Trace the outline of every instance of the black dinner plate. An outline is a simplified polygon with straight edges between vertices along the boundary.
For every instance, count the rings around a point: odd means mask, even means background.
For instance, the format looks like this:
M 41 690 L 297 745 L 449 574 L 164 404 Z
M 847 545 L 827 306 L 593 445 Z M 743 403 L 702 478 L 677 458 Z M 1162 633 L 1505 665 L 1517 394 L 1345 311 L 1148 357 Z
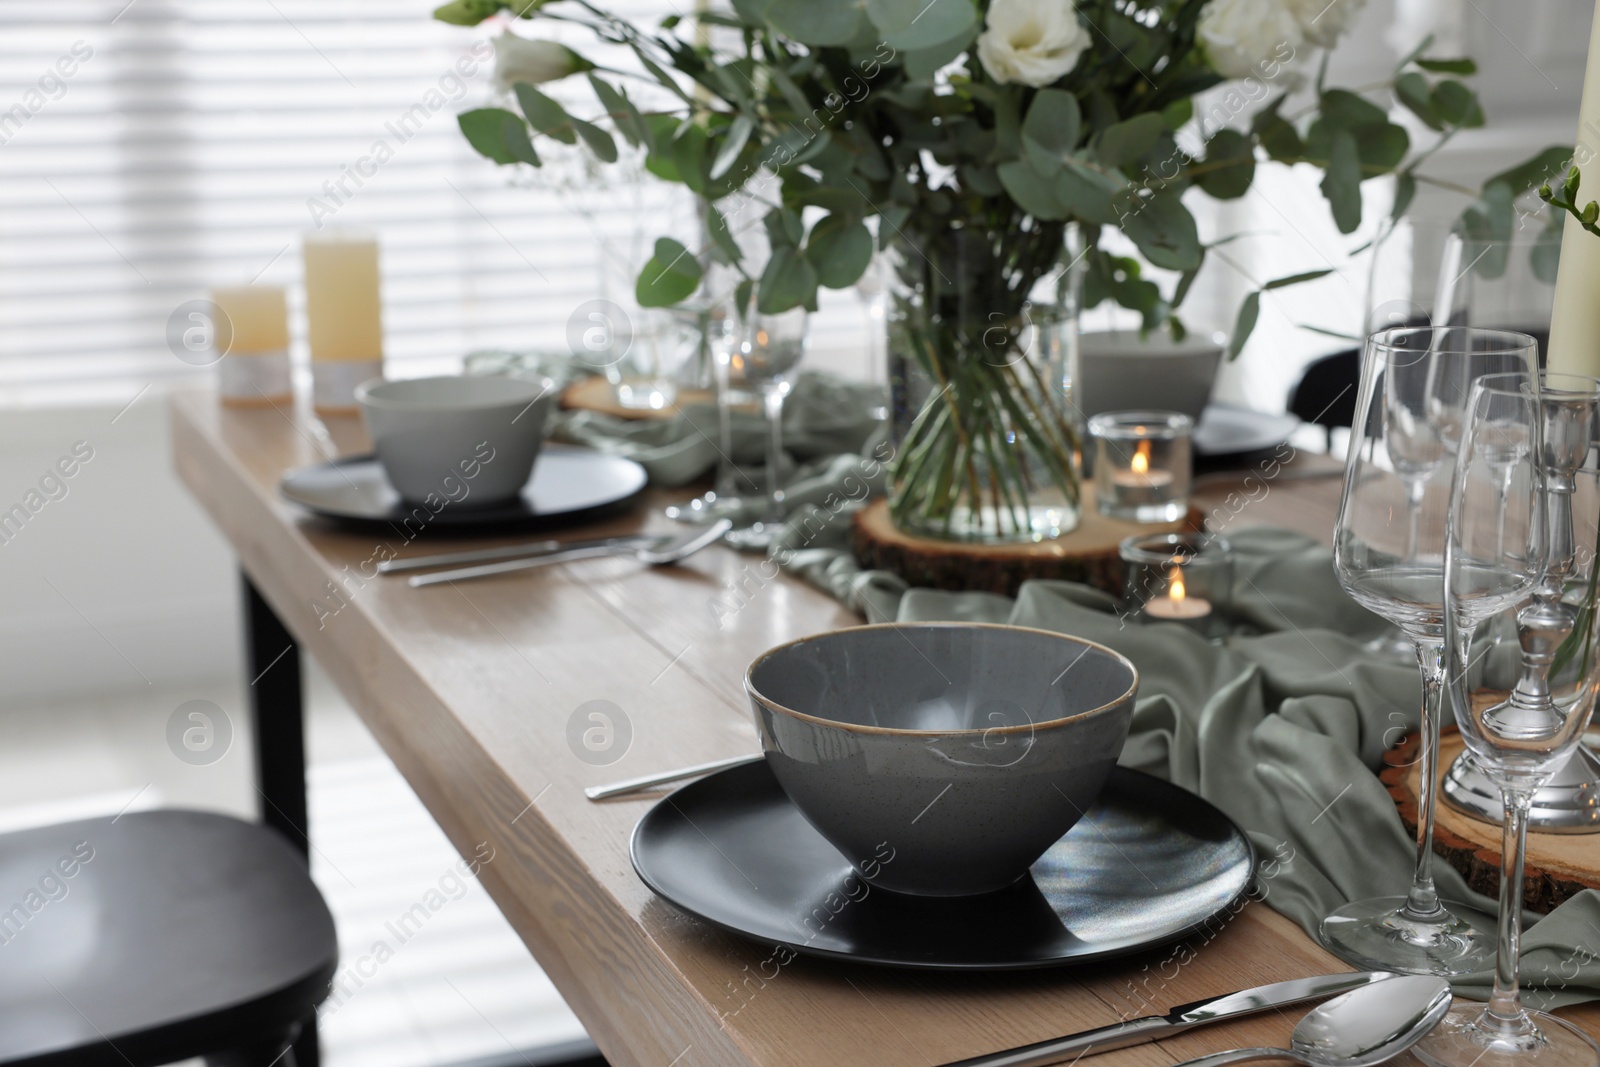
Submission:
M 528 483 L 516 500 L 486 505 L 446 503 L 437 513 L 427 514 L 426 526 L 464 531 L 468 529 L 536 525 L 571 519 L 626 501 L 645 487 L 648 475 L 638 462 L 578 447 L 549 444 L 541 450 Z M 420 505 L 406 506 L 391 486 L 374 454 L 347 457 L 291 471 L 284 476 L 279 489 L 285 498 L 325 518 L 354 523 L 399 523 L 413 517 Z
M 657 803 L 637 824 L 631 844 L 632 865 L 649 888 L 687 913 L 733 933 L 805 954 L 889 966 L 953 970 L 1025 969 L 1082 963 L 1156 947 L 1223 919 L 1249 887 L 1254 864 L 1253 847 L 1240 829 L 1218 809 L 1190 792 L 1140 772 L 1116 767 L 1096 805 L 1031 868 L 1030 876 L 997 893 L 955 898 L 924 898 L 867 887 L 849 864 L 795 809 L 763 761 L 728 769 L 683 787 Z
M 1268 450 L 1285 442 L 1302 423 L 1293 415 L 1261 412 L 1231 405 L 1214 403 L 1205 408 L 1193 434 L 1193 445 L 1197 456 L 1208 458 L 1243 455 Z

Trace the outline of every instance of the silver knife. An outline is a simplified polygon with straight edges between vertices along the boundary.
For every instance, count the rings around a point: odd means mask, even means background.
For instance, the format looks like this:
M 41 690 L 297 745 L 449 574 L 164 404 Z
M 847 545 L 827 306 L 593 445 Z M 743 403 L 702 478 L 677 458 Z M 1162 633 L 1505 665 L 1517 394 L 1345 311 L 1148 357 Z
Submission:
M 948 1063 L 943 1067 L 1035 1067 L 1163 1039 L 1198 1026 L 1337 994 L 1396 976 L 1390 972 L 1354 972 L 1278 982 L 1174 1007 L 1166 1015 L 1137 1018 L 1067 1036 Z

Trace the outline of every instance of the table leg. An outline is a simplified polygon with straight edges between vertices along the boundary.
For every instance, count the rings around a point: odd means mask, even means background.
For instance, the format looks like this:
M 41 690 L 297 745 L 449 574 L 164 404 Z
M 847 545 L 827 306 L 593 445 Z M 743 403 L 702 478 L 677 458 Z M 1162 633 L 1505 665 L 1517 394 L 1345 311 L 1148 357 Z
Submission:
M 245 633 L 257 785 L 261 798 L 262 821 L 282 834 L 309 859 L 309 847 L 305 769 L 303 694 L 298 645 L 246 574 L 242 576 L 245 605 Z M 297 1067 L 318 1067 L 320 1059 L 315 1014 L 306 1020 L 293 1048 Z

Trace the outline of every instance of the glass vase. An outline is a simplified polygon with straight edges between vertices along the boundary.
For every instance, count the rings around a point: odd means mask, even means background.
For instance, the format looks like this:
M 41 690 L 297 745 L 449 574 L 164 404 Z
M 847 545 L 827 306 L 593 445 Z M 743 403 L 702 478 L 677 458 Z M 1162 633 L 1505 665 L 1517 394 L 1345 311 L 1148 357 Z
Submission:
M 1082 279 L 1076 228 L 1048 224 L 1022 233 L 955 228 L 912 233 L 885 251 L 889 283 L 888 332 L 891 432 L 895 447 L 889 504 L 893 524 L 905 533 L 933 539 L 985 543 L 1037 542 L 1061 536 L 1079 525 L 1081 493 L 1081 415 L 1075 400 Z

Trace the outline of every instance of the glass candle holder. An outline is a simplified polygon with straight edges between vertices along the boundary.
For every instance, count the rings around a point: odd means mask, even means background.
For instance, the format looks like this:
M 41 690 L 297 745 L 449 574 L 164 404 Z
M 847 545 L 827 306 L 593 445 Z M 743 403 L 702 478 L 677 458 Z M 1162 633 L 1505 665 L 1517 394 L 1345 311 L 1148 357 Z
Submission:
M 1188 416 L 1174 412 L 1152 411 L 1105 412 L 1088 420 L 1089 433 L 1095 439 L 1094 480 L 1097 510 L 1103 515 L 1146 523 L 1176 522 L 1186 515 L 1192 473 L 1191 446 L 1193 423 Z
M 1170 622 L 1186 626 L 1214 641 L 1226 636 L 1233 592 L 1234 564 L 1231 546 L 1225 539 L 1193 532 L 1132 536 L 1121 541 L 1119 551 L 1124 567 L 1124 615 L 1145 623 Z

